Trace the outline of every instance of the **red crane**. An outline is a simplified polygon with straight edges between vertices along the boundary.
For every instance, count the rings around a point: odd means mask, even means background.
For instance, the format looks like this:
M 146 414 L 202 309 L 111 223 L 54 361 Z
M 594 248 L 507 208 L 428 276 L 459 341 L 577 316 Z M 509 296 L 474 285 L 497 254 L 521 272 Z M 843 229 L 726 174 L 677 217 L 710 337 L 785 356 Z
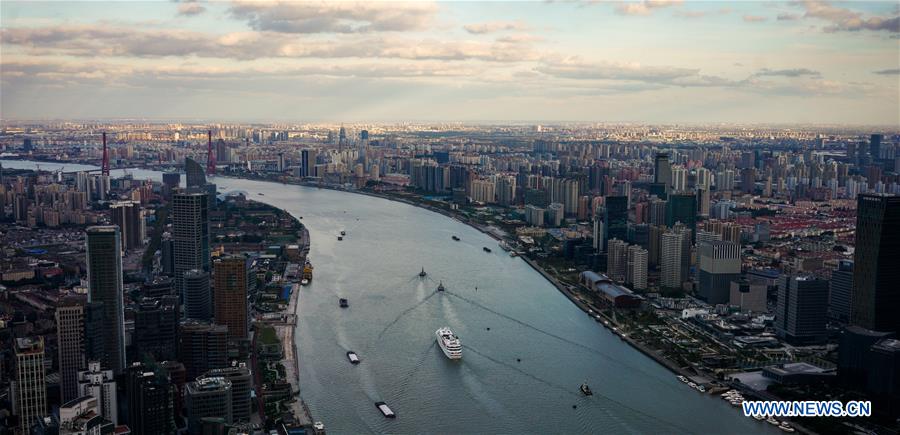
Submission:
M 106 139 L 106 132 L 102 132 L 102 147 L 103 145 L 102 154 L 102 159 L 101 174 L 105 176 L 109 176 L 110 174 L 109 156 L 108 151 Z
M 216 158 L 213 152 L 211 137 L 211 130 L 208 130 L 208 150 L 207 167 L 206 169 L 207 175 L 215 175 L 216 169 Z

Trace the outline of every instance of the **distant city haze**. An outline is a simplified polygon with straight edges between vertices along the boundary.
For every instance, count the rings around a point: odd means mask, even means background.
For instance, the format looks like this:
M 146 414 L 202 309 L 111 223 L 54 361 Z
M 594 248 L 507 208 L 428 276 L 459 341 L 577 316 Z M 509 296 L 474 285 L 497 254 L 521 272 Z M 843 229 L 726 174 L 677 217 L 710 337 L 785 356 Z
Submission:
M 164 120 L 391 122 L 397 121 L 526 122 L 586 121 L 666 123 L 739 123 L 900 125 L 900 9 L 897 2 L 711 2 L 658 0 L 627 2 L 241 2 L 37 2 L 5 1 L 0 4 L 0 116 L 2 120 L 132 118 Z

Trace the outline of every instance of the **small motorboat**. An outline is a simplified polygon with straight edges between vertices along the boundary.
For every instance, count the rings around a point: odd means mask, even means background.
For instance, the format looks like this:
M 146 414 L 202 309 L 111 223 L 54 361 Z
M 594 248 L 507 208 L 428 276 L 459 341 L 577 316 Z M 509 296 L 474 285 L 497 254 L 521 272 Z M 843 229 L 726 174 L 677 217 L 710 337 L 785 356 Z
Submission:
M 257 194 L 260 196 L 264 196 L 264 194 L 260 192 Z
M 360 363 L 360 359 L 356 353 L 352 351 L 348 351 L 346 354 L 348 359 L 350 363 L 355 365 Z
M 484 252 L 491 253 L 492 251 L 491 249 L 487 247 L 483 247 Z
M 339 306 L 342 308 L 346 308 L 349 306 L 348 301 L 346 298 L 340 298 L 339 301 Z
M 423 277 L 427 276 L 427 274 L 424 270 L 424 266 L 418 275 L 419 277 Z
M 445 288 L 442 283 L 442 280 L 439 284 L 438 288 L 437 286 L 437 291 L 442 292 L 446 289 Z
M 782 421 L 780 425 L 778 427 L 779 429 L 785 432 L 791 433 L 795 432 L 795 429 L 785 421 Z
M 342 236 L 346 235 L 346 231 L 342 230 L 340 233 L 341 237 Z
M 378 409 L 385 417 L 390 418 L 394 418 L 396 417 L 395 413 L 391 410 L 385 402 L 375 402 L 375 405 Z
M 456 241 L 460 241 L 460 238 L 458 236 L 454 235 L 452 236 L 452 240 Z
M 301 285 L 305 286 L 309 284 L 309 280 L 305 278 L 300 281 Z
M 338 241 L 342 241 L 343 239 L 343 237 L 342 236 L 338 236 L 337 239 Z
M 593 395 L 593 393 L 590 388 L 586 382 L 585 382 L 580 386 L 580 390 L 585 396 L 589 396 Z

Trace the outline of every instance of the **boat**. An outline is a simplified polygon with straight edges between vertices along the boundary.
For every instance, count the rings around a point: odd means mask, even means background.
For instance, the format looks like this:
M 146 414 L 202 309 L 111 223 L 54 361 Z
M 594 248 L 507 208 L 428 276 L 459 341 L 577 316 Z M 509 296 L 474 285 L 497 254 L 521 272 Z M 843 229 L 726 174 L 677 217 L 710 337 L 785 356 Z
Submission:
M 264 194 L 260 192 L 257 194 L 260 196 L 264 196 Z
M 764 419 L 766 418 L 761 415 L 753 415 L 753 418 L 758 421 L 761 421 L 766 420 Z
M 510 257 L 517 257 L 519 255 L 518 252 L 514 251 L 510 251 L 509 254 Z
M 340 233 L 341 237 L 342 236 L 346 235 L 346 231 L 342 230 Z
M 772 417 L 768 417 L 766 420 L 766 422 L 773 425 L 778 426 L 780 425 L 780 422 L 774 418 Z
M 706 388 L 702 385 L 698 385 L 696 389 L 700 392 L 702 393 L 706 392 Z
M 780 425 L 777 427 L 782 431 L 790 433 L 795 432 L 795 429 L 791 426 L 785 421 L 782 421 Z
M 348 351 L 346 354 L 348 359 L 350 363 L 355 365 L 360 363 L 360 359 L 356 353 L 352 351 Z
M 483 247 L 483 250 L 488 253 L 492 252 L 490 248 L 486 247 Z
M 343 237 L 342 236 L 338 236 L 337 239 L 338 241 L 342 241 L 343 239 Z
M 685 376 L 681 375 L 677 376 L 677 378 L 678 380 L 684 383 L 687 383 L 688 381 L 688 380 Z
M 313 426 L 315 430 L 319 431 L 323 431 L 325 430 L 325 426 L 323 422 L 319 421 L 316 421 Z
M 375 402 L 375 405 L 377 408 L 385 417 L 390 418 L 394 418 L 396 417 L 395 413 L 391 410 L 385 402 Z
M 511 249 L 511 248 L 505 241 L 501 241 L 497 244 L 505 251 L 510 251 Z
M 452 240 L 456 241 L 460 241 L 460 238 L 455 235 L 453 235 L 452 238 Z
M 313 267 L 309 260 L 307 260 L 304 266 L 302 278 L 307 280 L 310 281 L 313 279 L 312 272 L 313 271 Z
M 420 277 L 424 277 L 428 274 L 424 271 L 424 267 L 423 267 L 418 276 Z
M 442 280 L 439 284 L 438 288 L 437 286 L 437 291 L 441 292 L 445 290 L 445 288 L 442 283 Z
M 346 308 L 349 306 L 348 301 L 346 298 L 340 298 L 339 301 L 339 306 L 342 308 Z
M 302 279 L 300 283 L 304 286 L 309 284 L 309 280 L 304 278 L 305 279 Z
M 586 382 L 585 382 L 580 386 L 580 390 L 585 396 L 589 396 L 593 395 L 593 394 L 590 388 Z
M 462 350 L 459 338 L 453 334 L 449 327 L 442 327 L 435 331 L 436 339 L 443 352 L 449 359 L 454 360 L 462 359 Z

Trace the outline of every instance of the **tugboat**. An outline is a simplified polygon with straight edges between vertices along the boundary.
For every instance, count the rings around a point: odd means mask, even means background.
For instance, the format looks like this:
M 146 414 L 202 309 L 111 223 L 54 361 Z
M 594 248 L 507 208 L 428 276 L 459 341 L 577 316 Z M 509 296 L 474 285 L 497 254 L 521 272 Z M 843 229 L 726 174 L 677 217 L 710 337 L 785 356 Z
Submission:
M 486 247 L 483 247 L 483 250 L 488 253 L 491 253 L 492 252 L 490 248 Z
M 423 277 L 427 276 L 427 274 L 424 270 L 424 266 L 418 275 L 419 277 Z
M 340 298 L 339 301 L 339 306 L 342 308 L 346 308 L 349 306 L 348 301 L 346 298 Z
M 342 230 L 340 233 L 341 237 L 342 236 L 346 235 L 346 231 Z
M 446 289 L 445 288 L 442 283 L 442 282 L 443 281 L 439 282 L 439 286 L 437 287 L 437 291 L 442 292 Z
M 456 241 L 460 241 L 460 238 L 455 235 L 453 235 L 452 238 L 452 240 Z
M 338 241 L 342 241 L 343 239 L 343 237 L 342 236 L 338 236 L 337 239 Z
M 586 381 L 580 386 L 580 390 L 585 396 L 589 396 L 593 395 L 593 394 L 590 388 L 586 382 Z

